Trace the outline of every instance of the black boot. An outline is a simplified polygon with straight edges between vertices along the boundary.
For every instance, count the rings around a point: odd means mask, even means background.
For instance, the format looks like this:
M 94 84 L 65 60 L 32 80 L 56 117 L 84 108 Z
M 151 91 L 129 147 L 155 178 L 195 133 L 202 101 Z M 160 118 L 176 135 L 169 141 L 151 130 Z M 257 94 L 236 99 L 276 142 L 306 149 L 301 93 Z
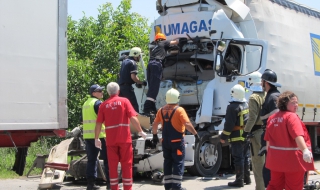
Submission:
M 247 185 L 251 184 L 250 171 L 250 164 L 246 164 L 244 167 L 244 183 Z
M 146 100 L 144 104 L 144 108 L 143 110 L 144 114 L 156 114 L 157 112 L 155 105 L 155 102 L 154 102 L 150 100 Z
M 111 187 L 110 182 L 107 182 L 106 190 L 111 190 Z
M 89 179 L 87 179 L 87 184 L 88 182 L 87 187 L 87 189 L 85 190 L 93 190 L 100 189 L 100 186 L 95 185 L 95 179 L 91 178 Z
M 244 167 L 242 166 L 235 166 L 236 176 L 236 178 L 234 182 L 230 182 L 229 181 L 228 186 L 237 187 L 244 187 L 244 179 L 243 181 L 244 175 Z

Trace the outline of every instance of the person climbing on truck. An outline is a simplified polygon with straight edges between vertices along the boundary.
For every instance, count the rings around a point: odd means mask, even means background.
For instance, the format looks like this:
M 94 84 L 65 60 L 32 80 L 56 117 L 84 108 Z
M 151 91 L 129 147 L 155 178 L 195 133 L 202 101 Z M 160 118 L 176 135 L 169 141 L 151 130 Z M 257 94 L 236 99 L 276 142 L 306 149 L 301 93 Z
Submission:
M 173 45 L 177 45 L 179 42 L 178 40 L 174 40 L 172 41 L 166 40 L 166 36 L 162 33 L 159 33 L 155 35 L 155 46 L 150 52 L 150 57 L 149 62 L 147 68 L 147 79 L 149 87 L 146 100 L 144 104 L 144 107 L 143 112 L 147 114 L 153 113 L 154 114 L 157 112 L 156 105 L 155 106 L 157 96 L 159 91 L 161 79 L 162 79 L 163 66 L 166 55 L 166 51 Z
M 138 78 L 137 74 L 138 74 L 137 62 L 139 62 L 141 58 L 141 48 L 137 47 L 133 47 L 130 51 L 129 55 L 130 56 L 123 60 L 120 71 L 119 79 L 118 83 L 120 87 L 120 92 L 119 96 L 127 98 L 130 102 L 137 113 L 139 113 L 139 108 L 135 93 L 134 94 L 134 89 L 131 85 L 135 83 L 139 85 L 143 85 L 146 86 L 147 82 L 146 81 L 142 81 Z

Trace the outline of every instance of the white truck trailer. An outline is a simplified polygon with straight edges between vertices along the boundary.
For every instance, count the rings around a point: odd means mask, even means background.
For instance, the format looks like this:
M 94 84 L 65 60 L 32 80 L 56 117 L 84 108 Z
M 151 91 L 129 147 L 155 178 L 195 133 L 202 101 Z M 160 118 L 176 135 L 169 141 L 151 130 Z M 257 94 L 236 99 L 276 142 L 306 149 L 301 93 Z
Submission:
M 0 85 L 1 89 L 0 98 L 0 147 L 15 147 L 19 150 L 18 154 L 18 168 L 15 170 L 21 175 L 23 174 L 26 152 L 31 142 L 37 141 L 40 136 L 46 136 L 63 135 L 68 127 L 67 104 L 67 38 L 66 34 L 67 28 L 67 0 L 52 0 L 48 1 L 38 0 L 27 1 L 9 0 L 0 0 Z
M 229 147 L 221 147 L 217 136 L 223 128 L 223 121 L 230 96 L 230 88 L 238 83 L 248 88 L 247 80 L 250 73 L 257 71 L 263 73 L 265 69 L 272 69 L 278 74 L 278 82 L 282 84 L 281 91 L 291 90 L 299 96 L 299 109 L 298 114 L 309 128 L 313 143 L 313 152 L 318 153 L 316 126 L 320 126 L 320 12 L 288 0 L 169 0 L 163 1 L 157 0 L 157 10 L 160 15 L 155 21 L 150 36 L 150 42 L 154 41 L 155 34 L 160 31 L 166 35 L 168 40 L 173 40 L 179 38 L 179 46 L 168 52 L 163 74 L 164 78 L 160 86 L 160 91 L 157 98 L 157 107 L 165 106 L 165 93 L 173 86 L 181 92 L 180 105 L 185 108 L 201 138 L 200 143 L 193 145 L 193 136 L 187 133 L 186 156 L 185 167 L 190 174 L 201 176 L 210 176 L 215 174 L 220 167 L 230 167 L 230 159 Z M 151 135 L 144 144 L 139 138 L 136 143 L 135 159 L 135 167 L 140 171 L 162 169 L 162 151 L 150 148 Z M 135 89 L 140 107 L 142 111 L 147 89 Z M 247 100 L 251 94 L 249 90 L 246 96 Z M 150 50 L 154 47 L 151 43 Z

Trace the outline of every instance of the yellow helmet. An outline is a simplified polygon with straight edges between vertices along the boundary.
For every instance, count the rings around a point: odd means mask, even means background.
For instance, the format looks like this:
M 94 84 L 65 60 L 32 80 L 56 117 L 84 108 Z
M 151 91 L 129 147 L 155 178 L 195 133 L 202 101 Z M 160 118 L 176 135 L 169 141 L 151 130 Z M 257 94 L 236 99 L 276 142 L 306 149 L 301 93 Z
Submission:
M 173 88 L 172 88 L 168 90 L 166 94 L 166 100 L 167 104 L 177 104 L 180 100 L 180 95 L 179 91 Z
M 132 57 L 139 57 L 141 54 L 141 48 L 137 47 L 133 47 L 130 51 L 129 56 Z
M 162 40 L 166 40 L 166 36 L 162 33 L 159 33 L 155 35 L 155 41 L 162 39 Z

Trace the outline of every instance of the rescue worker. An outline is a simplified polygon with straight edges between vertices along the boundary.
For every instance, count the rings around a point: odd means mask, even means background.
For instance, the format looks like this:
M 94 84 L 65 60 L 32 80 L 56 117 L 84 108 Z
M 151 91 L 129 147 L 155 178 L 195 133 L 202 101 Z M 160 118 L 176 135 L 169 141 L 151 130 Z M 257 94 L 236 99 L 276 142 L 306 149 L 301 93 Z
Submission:
M 110 184 L 112 190 L 119 190 L 118 179 L 118 163 L 121 162 L 122 179 L 124 190 L 131 190 L 133 181 L 132 176 L 133 154 L 132 145 L 132 141 L 130 129 L 130 121 L 139 133 L 138 134 L 144 138 L 146 138 L 146 133 L 143 132 L 140 126 L 139 120 L 137 118 L 137 112 L 136 112 L 127 98 L 119 97 L 119 85 L 114 82 L 110 82 L 107 86 L 107 91 L 110 96 L 110 98 L 105 101 L 101 104 L 96 123 L 95 132 L 95 143 L 96 147 L 101 147 L 101 142 L 99 138 L 99 134 L 101 130 L 102 123 L 104 123 L 106 132 L 108 134 L 108 138 L 106 140 L 110 173 Z
M 107 189 L 110 188 L 110 184 L 109 171 L 107 156 L 106 146 L 104 145 L 99 149 L 95 147 L 95 127 L 96 123 L 97 115 L 99 111 L 99 107 L 102 103 L 101 100 L 103 97 L 103 91 L 104 87 L 99 86 L 98 84 L 94 84 L 89 88 L 89 92 L 90 96 L 87 100 L 82 107 L 83 129 L 83 136 L 86 145 L 87 161 L 86 175 L 88 183 L 87 186 L 87 190 L 97 189 L 101 187 L 95 185 L 95 180 L 97 176 L 98 153 L 100 152 L 100 157 L 103 159 L 105 171 L 105 175 L 107 180 Z M 105 144 L 106 134 L 104 130 L 104 126 L 102 126 L 102 131 L 97 135 L 102 143 Z
M 199 141 L 199 137 L 193 126 L 190 121 L 184 109 L 184 108 L 178 106 L 180 98 L 180 93 L 175 89 L 172 88 L 166 92 L 166 99 L 167 105 L 159 109 L 156 115 L 156 117 L 152 126 L 153 138 L 152 140 L 155 146 L 159 141 L 157 134 L 158 126 L 160 124 L 162 124 L 162 145 L 164 161 L 163 172 L 164 170 L 164 186 L 166 190 L 185 190 L 181 186 L 181 182 L 183 177 L 184 171 L 185 148 L 184 141 L 184 136 L 185 128 L 195 136 L 195 141 L 198 142 Z
M 252 168 L 256 184 L 255 190 L 265 190 L 264 182 L 263 180 L 262 171 L 265 160 L 265 156 L 259 156 L 258 154 L 261 147 L 261 136 L 263 132 L 262 125 L 263 124 L 260 118 L 260 114 L 261 108 L 265 98 L 265 93 L 262 88 L 261 83 L 261 73 L 257 71 L 249 75 L 248 84 L 249 82 L 251 94 L 249 100 L 249 117 L 244 129 L 245 132 L 252 134 L 250 140 L 252 148 L 251 150 L 251 154 Z M 250 176 L 250 164 L 244 166 L 244 183 L 249 184 L 251 183 Z
M 267 129 L 265 135 L 265 139 L 267 143 L 268 151 L 266 165 L 271 171 L 271 179 L 268 185 L 267 190 L 273 190 L 283 189 L 290 190 L 297 190 L 304 189 L 304 182 L 305 172 L 311 171 L 315 170 L 313 158 L 311 150 L 311 140 L 307 128 L 296 113 L 298 109 L 298 97 L 293 92 L 285 91 L 284 93 L 280 94 L 277 102 L 278 112 L 270 116 L 267 123 Z M 306 187 L 306 189 L 319 189 L 317 188 L 310 188 Z
M 245 125 L 248 118 L 248 112 L 249 114 L 248 106 L 247 102 L 245 98 L 245 90 L 241 85 L 237 84 L 231 88 L 231 99 L 230 103 L 227 108 L 226 113 L 225 119 L 224 128 L 220 136 L 220 141 L 222 144 L 226 142 L 227 139 L 231 145 L 231 154 L 234 160 L 234 164 L 236 176 L 235 182 L 229 182 L 227 186 L 240 187 L 244 187 L 244 166 L 249 164 L 249 151 L 245 149 L 246 144 L 245 139 L 246 141 L 245 135 L 243 129 Z
M 277 76 L 275 72 L 269 69 L 266 69 L 262 75 L 261 78 L 261 84 L 263 88 L 264 91 L 267 92 L 264 103 L 263 103 L 260 115 L 260 117 L 263 122 L 264 130 L 267 123 L 268 118 L 273 114 L 279 111 L 279 110 L 276 103 L 280 93 L 277 88 L 282 86 L 277 82 Z M 263 169 L 264 186 L 267 187 L 270 180 L 270 170 L 264 166 Z M 265 131 L 264 131 L 261 137 L 261 148 L 258 155 L 262 156 L 266 154 L 267 154 L 266 149 L 266 142 L 264 139 Z
M 141 86 L 142 85 L 146 86 L 148 82 L 139 80 L 138 76 L 137 75 L 138 73 L 137 62 L 139 62 L 141 58 L 141 49 L 138 47 L 133 47 L 130 51 L 129 55 L 130 56 L 123 60 L 123 61 L 121 65 L 120 74 L 118 83 L 120 87 L 120 92 L 119 96 L 127 98 L 130 102 L 137 113 L 139 113 L 139 109 L 137 100 L 134 92 L 134 88 L 131 85 L 135 83 Z
M 172 41 L 166 40 L 166 36 L 162 33 L 157 33 L 155 36 L 155 46 L 150 52 L 150 57 L 149 62 L 147 68 L 147 75 L 148 89 L 146 101 L 145 100 L 143 112 L 147 114 L 151 113 L 155 114 L 157 111 L 155 104 L 156 102 L 156 98 L 158 94 L 162 77 L 163 70 L 163 66 L 166 55 L 166 53 L 170 47 L 170 46 L 175 45 L 176 45 L 180 42 L 177 40 Z

